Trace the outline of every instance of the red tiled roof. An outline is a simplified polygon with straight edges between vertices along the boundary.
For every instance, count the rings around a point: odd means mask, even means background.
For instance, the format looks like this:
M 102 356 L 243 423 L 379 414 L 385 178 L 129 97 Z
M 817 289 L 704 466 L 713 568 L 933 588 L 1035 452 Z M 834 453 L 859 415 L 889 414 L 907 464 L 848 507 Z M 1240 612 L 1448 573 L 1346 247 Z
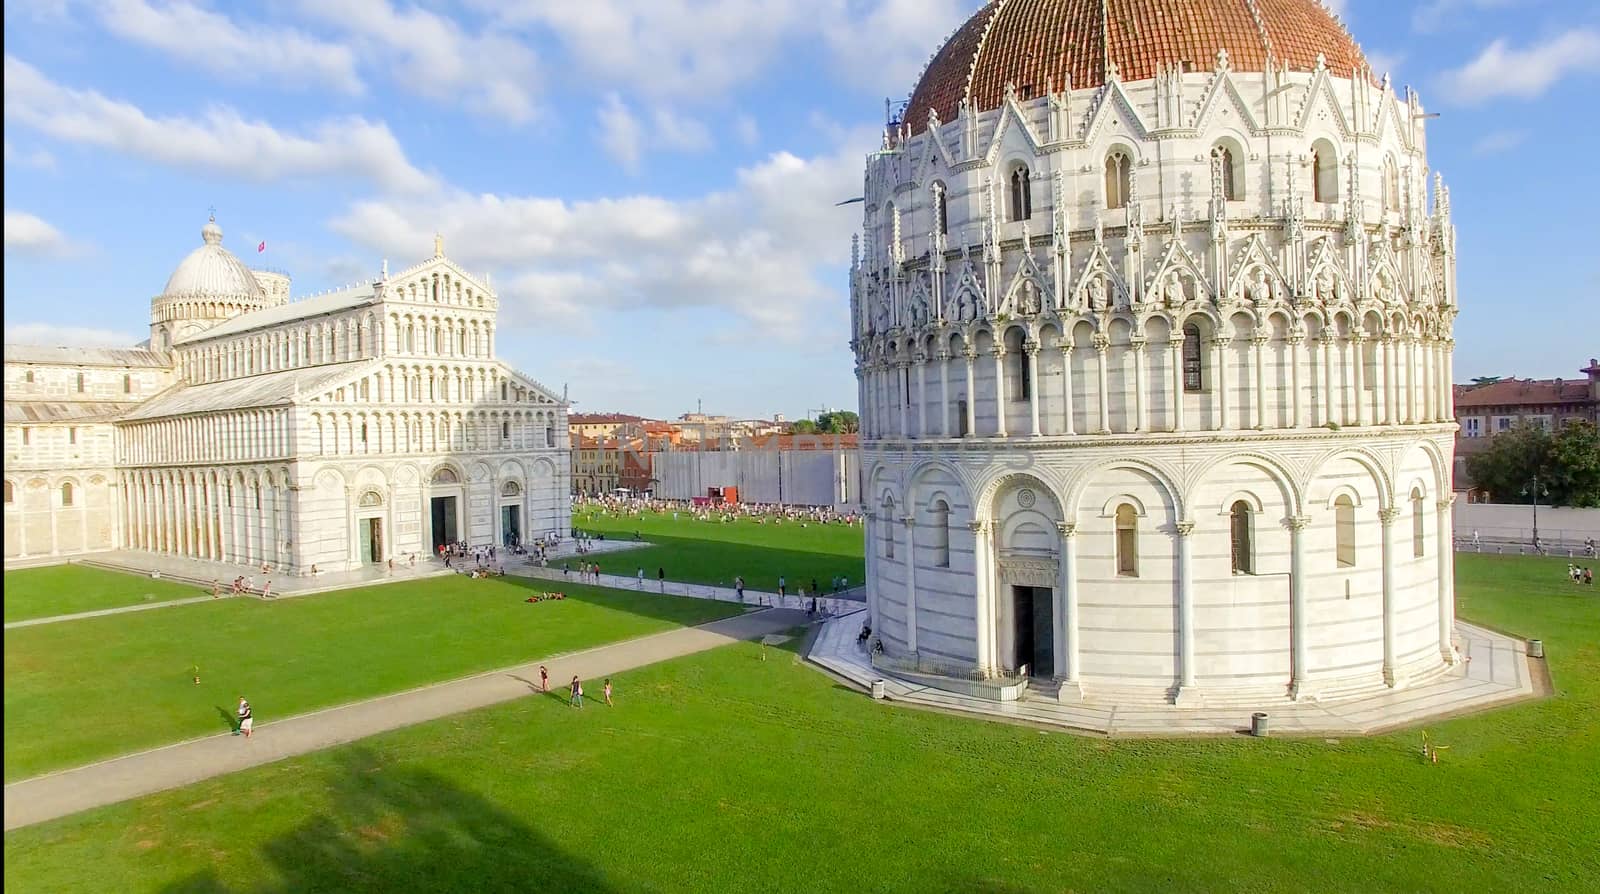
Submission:
M 911 95 L 905 118 L 914 134 L 926 128 L 929 110 L 936 110 L 942 122 L 954 121 L 962 97 L 969 97 L 974 113 L 1000 107 L 1008 81 L 1038 97 L 1052 84 L 1059 91 L 1069 80 L 1074 89 L 1104 85 L 1109 62 L 1115 64 L 1124 83 L 1154 78 L 1159 67 L 1182 63 L 1188 71 L 1210 71 L 1220 50 L 1226 48 L 1233 71 L 1264 72 L 1270 55 L 1274 68 L 1313 71 L 1320 53 L 1332 75 L 1349 78 L 1366 67 L 1364 56 L 1349 32 L 1316 0 L 992 0 L 963 25 L 935 55 Z
M 1531 405 L 1550 405 L 1568 403 L 1583 403 L 1590 400 L 1589 383 L 1583 380 L 1532 380 L 1513 378 L 1479 386 L 1455 386 L 1455 406 L 1459 409 L 1477 407 Z
M 568 419 L 569 425 L 576 424 L 602 424 L 642 422 L 643 418 L 638 416 L 616 413 L 593 413 L 589 414 L 569 414 Z

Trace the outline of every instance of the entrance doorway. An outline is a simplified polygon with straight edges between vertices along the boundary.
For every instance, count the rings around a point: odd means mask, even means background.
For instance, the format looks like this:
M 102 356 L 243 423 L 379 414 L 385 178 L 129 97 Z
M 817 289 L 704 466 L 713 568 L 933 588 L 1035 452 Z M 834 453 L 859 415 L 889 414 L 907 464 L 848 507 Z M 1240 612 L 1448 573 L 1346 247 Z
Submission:
M 457 498 L 453 496 L 431 497 L 432 547 L 436 555 L 439 547 L 459 540 L 457 533 Z
M 521 543 L 520 518 L 520 506 L 509 505 L 502 507 L 501 529 L 502 533 L 502 545 L 508 547 Z
M 1026 586 L 1012 586 L 1015 629 L 1015 645 L 1014 666 L 1019 669 L 1027 666 L 1029 676 L 1051 678 L 1055 673 L 1053 657 L 1054 652 L 1052 607 L 1054 591 L 1050 588 Z
M 360 554 L 363 561 L 372 564 L 380 564 L 383 560 L 382 521 L 381 518 L 362 519 L 359 524 L 360 544 Z

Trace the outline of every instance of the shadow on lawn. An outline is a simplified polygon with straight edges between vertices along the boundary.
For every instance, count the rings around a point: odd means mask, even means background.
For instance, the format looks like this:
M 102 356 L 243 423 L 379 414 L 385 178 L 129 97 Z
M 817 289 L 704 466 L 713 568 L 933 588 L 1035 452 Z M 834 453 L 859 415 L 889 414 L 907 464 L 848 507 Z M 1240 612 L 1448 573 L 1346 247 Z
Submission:
M 865 560 L 861 556 L 774 547 L 770 546 L 657 535 L 646 538 L 649 545 L 636 550 L 593 557 L 605 571 L 627 575 L 642 564 L 651 579 L 656 567 L 665 567 L 669 579 L 729 585 L 735 576 L 743 575 L 749 588 L 761 590 L 775 589 L 778 576 L 785 575 L 791 588 L 814 576 L 824 584 L 835 575 L 843 575 L 858 583 L 864 579 Z
M 239 732 L 239 723 L 235 714 L 221 706 L 214 706 L 225 724 L 231 732 Z
M 372 751 L 356 748 L 344 755 L 325 781 L 333 806 L 329 813 L 313 817 L 261 846 L 262 855 L 275 871 L 275 879 L 228 879 L 215 869 L 204 870 L 163 889 L 170 894 L 218 894 L 243 890 L 258 894 L 324 891 L 359 892 L 425 891 L 499 892 L 503 891 L 610 892 L 599 871 L 495 803 L 430 771 L 382 766 Z

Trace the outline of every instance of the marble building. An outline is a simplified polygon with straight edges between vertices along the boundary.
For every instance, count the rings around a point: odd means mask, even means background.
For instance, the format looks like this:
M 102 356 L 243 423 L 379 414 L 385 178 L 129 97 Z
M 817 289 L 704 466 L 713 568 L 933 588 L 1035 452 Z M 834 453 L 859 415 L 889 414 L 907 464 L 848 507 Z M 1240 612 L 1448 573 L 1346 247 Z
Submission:
M 1413 684 L 1442 672 L 1453 660 L 1451 325 L 1456 312 L 1455 247 L 1448 188 L 1427 169 L 1423 103 L 1371 70 L 1354 38 L 1315 0 L 1195 0 L 1180 7 L 1157 0 L 997 0 L 984 6 L 937 51 L 866 165 L 863 231 L 853 254 L 850 297 L 861 404 L 871 623 L 888 668 L 967 679 L 1028 678 L 1067 697 L 1161 698 L 1183 704 L 1265 696 L 1327 699 Z
M 441 543 L 503 544 L 569 528 L 567 407 L 563 398 L 495 357 L 498 297 L 485 278 L 465 271 L 444 255 L 441 239 L 425 261 L 368 283 L 291 302 L 287 275 L 250 269 L 222 245 L 223 233 L 213 219 L 202 230 L 202 244 L 181 261 L 151 306 L 150 341 L 130 350 L 5 346 L 5 556 L 8 561 L 61 557 L 121 548 L 271 568 L 280 573 L 343 570 L 431 552 Z

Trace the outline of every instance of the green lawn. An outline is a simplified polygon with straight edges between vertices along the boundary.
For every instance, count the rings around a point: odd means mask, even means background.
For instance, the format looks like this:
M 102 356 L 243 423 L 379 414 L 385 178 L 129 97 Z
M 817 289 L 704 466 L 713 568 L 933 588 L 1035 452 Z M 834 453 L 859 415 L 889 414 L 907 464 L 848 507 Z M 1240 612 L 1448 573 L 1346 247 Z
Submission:
M 22 620 L 208 595 L 206 591 L 199 587 L 141 576 L 124 574 L 78 565 L 60 565 L 4 572 L 4 623 Z
M 534 590 L 552 589 L 552 584 L 510 577 L 476 581 L 456 575 L 274 601 L 235 599 L 5 631 L 4 766 L 6 781 L 226 729 L 237 697 L 244 693 L 263 717 L 281 717 L 573 650 L 736 614 L 739 608 L 728 604 L 563 584 L 568 600 L 527 605 L 522 600 Z M 189 669 L 198 662 L 203 684 L 193 685 Z
M 1557 697 L 1428 727 L 1449 749 L 1437 767 L 1419 760 L 1417 730 L 1373 738 L 1104 740 L 875 703 L 785 656 L 761 662 L 758 646 L 744 643 L 618 677 L 618 706 L 569 709 L 557 698 L 537 696 L 7 834 L 5 879 L 18 890 L 233 891 L 903 891 L 1589 891 L 1600 889 L 1600 772 L 1600 595 L 1565 585 L 1560 561 L 1463 557 L 1457 571 L 1464 615 L 1546 640 Z
M 864 581 L 864 545 L 862 529 L 857 526 L 792 522 L 757 524 L 754 520 L 740 519 L 730 523 L 697 521 L 686 511 L 675 521 L 670 513 L 645 513 L 644 517 L 599 513 L 591 510 L 574 514 L 573 525 L 590 533 L 604 532 L 608 539 L 631 539 L 638 531 L 652 546 L 617 554 L 596 556 L 603 572 L 629 575 L 642 566 L 653 581 L 658 569 L 664 569 L 669 580 L 731 587 L 735 577 L 742 575 L 752 590 L 775 591 L 779 575 L 785 576 L 791 593 L 814 578 L 825 589 L 836 574 L 846 577 L 854 587 Z

